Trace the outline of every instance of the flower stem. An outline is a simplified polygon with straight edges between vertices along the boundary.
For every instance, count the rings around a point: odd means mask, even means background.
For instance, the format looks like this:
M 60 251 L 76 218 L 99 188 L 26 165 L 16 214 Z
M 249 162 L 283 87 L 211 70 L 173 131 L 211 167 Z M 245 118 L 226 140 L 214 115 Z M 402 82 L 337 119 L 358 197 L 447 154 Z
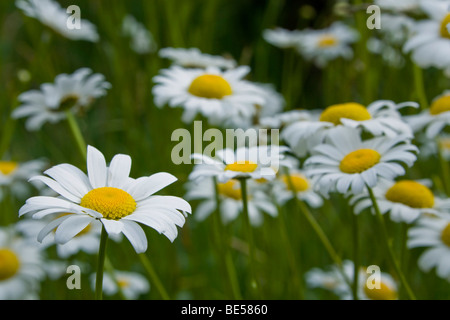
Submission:
M 439 162 L 440 162 L 442 176 L 441 178 L 444 191 L 447 195 L 448 196 L 450 196 L 450 171 L 449 164 L 446 160 L 443 154 L 443 149 L 440 142 L 438 141 L 437 141 Z
M 417 300 L 409 285 L 405 277 L 395 256 L 391 241 L 390 241 L 388 233 L 386 227 L 384 218 L 380 211 L 377 201 L 375 197 L 372 189 L 368 186 L 367 187 L 375 212 L 375 214 L 379 224 L 384 242 L 387 249 L 389 258 L 391 263 L 395 270 L 410 300 Z
M 356 214 L 352 212 L 349 213 L 352 217 L 352 226 L 353 248 L 353 260 L 354 264 L 353 287 L 353 298 L 354 300 L 358 300 L 359 271 L 360 262 L 359 257 L 359 236 L 358 229 L 359 231 L 358 222 L 358 218 Z
M 103 282 L 103 276 L 106 251 L 106 245 L 108 237 L 108 235 L 104 226 L 102 226 L 101 236 L 100 241 L 98 256 L 97 270 L 96 275 L 96 279 L 95 296 L 96 300 L 102 300 Z
M 248 239 L 249 252 L 251 280 L 250 285 L 253 290 L 258 291 L 258 282 L 256 278 L 255 263 L 255 249 L 254 245 L 253 232 L 248 211 L 248 202 L 247 181 L 245 177 L 240 179 L 242 196 L 243 206 L 243 212 L 245 223 Z
M 79 150 L 84 158 L 85 159 L 87 159 L 87 147 L 84 139 L 79 126 L 73 114 L 69 109 L 66 113 L 67 120 L 71 131 L 73 135 L 79 149 Z
M 413 68 L 414 81 L 416 93 L 422 110 L 428 109 L 428 102 L 424 85 L 423 73 L 422 69 L 419 66 L 414 63 Z
M 170 300 L 169 296 L 158 276 L 152 264 L 148 258 L 144 253 L 138 254 L 138 255 L 143 265 L 149 276 L 151 281 L 155 286 L 164 300 Z

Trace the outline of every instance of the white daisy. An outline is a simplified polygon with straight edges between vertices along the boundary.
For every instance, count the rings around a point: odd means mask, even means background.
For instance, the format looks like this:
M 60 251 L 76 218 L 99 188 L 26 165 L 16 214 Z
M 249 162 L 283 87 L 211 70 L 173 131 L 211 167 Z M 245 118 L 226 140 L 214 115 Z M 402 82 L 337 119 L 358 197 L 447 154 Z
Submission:
M 104 294 L 111 296 L 117 294 L 120 290 L 124 297 L 129 300 L 134 300 L 139 298 L 143 294 L 147 293 L 150 289 L 150 285 L 146 277 L 136 272 L 114 270 L 113 274 L 105 273 L 103 277 L 103 290 Z M 95 273 L 91 277 L 91 284 L 94 289 L 95 287 Z
M 3 197 L 3 193 L 5 188 L 9 190 L 14 197 L 21 198 L 25 196 L 29 191 L 29 187 L 27 181 L 33 176 L 40 174 L 46 165 L 46 161 L 42 160 L 32 160 L 27 162 L 5 161 L 0 161 L 0 202 Z M 40 188 L 36 184 L 35 187 Z
M 161 107 L 167 104 L 171 107 L 180 107 L 184 108 L 183 119 L 184 123 L 191 123 L 198 113 L 204 116 L 212 125 L 219 125 L 226 119 L 252 118 L 256 114 L 257 108 L 256 106 L 265 104 L 264 94 L 262 89 L 248 81 L 242 79 L 251 71 L 248 67 L 242 66 L 226 71 L 222 71 L 218 68 L 214 67 L 209 67 L 205 69 L 189 69 L 178 66 L 173 66 L 168 69 L 161 70 L 160 74 L 152 78 L 156 84 L 152 90 L 154 97 L 156 106 Z
M 319 67 L 325 67 L 329 61 L 339 58 L 350 59 L 353 57 L 353 50 L 351 45 L 358 40 L 359 36 L 358 32 L 352 28 L 340 22 L 335 22 L 330 27 L 319 30 L 303 30 L 301 42 L 299 47 L 299 51 L 306 60 L 314 62 Z
M 416 159 L 414 152 L 418 151 L 417 147 L 411 144 L 408 140 L 401 136 L 390 138 L 383 136 L 373 138 L 369 140 L 362 140 L 358 130 L 346 127 L 340 127 L 335 129 L 332 135 L 327 136 L 325 143 L 314 148 L 313 155 L 305 161 L 304 168 L 307 176 L 315 180 L 316 189 L 320 189 L 321 193 L 327 194 L 330 190 L 345 193 L 349 191 L 354 194 L 362 193 L 366 185 L 371 188 L 375 186 L 380 178 L 392 179 L 405 174 L 405 168 L 399 163 L 403 163 L 409 167 L 412 166 Z
M 398 222 L 412 223 L 417 219 L 427 214 L 439 214 L 446 211 L 450 213 L 450 198 L 443 199 L 434 195 L 428 186 L 421 181 L 403 179 L 395 181 L 381 179 L 377 185 L 373 190 L 375 196 L 381 213 L 384 214 L 389 212 L 392 220 Z M 366 192 L 355 196 L 351 199 L 350 204 L 355 205 L 354 210 L 355 214 L 359 214 L 362 211 L 368 208 L 372 208 L 372 202 L 368 193 Z
M 62 164 L 53 167 L 44 172 L 47 176 L 38 176 L 31 179 L 43 182 L 61 196 L 57 198 L 53 197 L 40 196 L 29 198 L 19 211 L 19 216 L 30 213 L 36 219 L 40 219 L 50 214 L 64 213 L 67 214 L 54 220 L 41 230 L 38 236 L 38 241 L 42 242 L 45 237 L 56 228 L 55 235 L 56 243 L 63 244 L 72 239 L 84 229 L 94 220 L 100 220 L 108 234 L 117 235 L 121 233 L 129 240 L 138 254 L 147 250 L 147 241 L 145 233 L 138 223 L 147 225 L 166 236 L 170 241 L 174 241 L 178 233 L 176 228 L 184 225 L 186 212 L 191 213 L 190 205 L 183 199 L 171 196 L 157 196 L 153 194 L 176 181 L 175 177 L 167 173 L 157 173 L 150 176 L 133 179 L 129 177 L 131 166 L 131 157 L 121 154 L 115 155 L 108 167 L 102 153 L 93 147 L 88 146 L 87 153 L 87 175 L 77 168 L 69 164 Z
M 410 125 L 414 132 L 420 131 L 424 129 L 427 138 L 432 139 L 436 138 L 443 130 L 445 128 L 450 125 L 450 91 L 446 90 L 440 95 L 433 99 L 432 103 L 429 108 L 416 115 L 405 116 L 404 118 L 406 122 Z
M 28 16 L 36 19 L 56 32 L 69 39 L 74 40 L 84 40 L 92 42 L 96 42 L 99 40 L 99 36 L 97 32 L 96 26 L 86 19 L 81 19 L 80 24 L 80 28 L 69 28 L 68 25 L 70 14 L 66 12 L 66 8 L 62 8 L 58 2 L 51 0 L 16 0 L 16 6 L 23 11 L 24 14 Z
M 89 107 L 93 100 L 106 94 L 106 90 L 112 85 L 104 80 L 104 76 L 100 74 L 91 74 L 92 70 L 85 68 L 80 68 L 72 74 L 61 74 L 56 77 L 54 83 L 46 83 L 41 85 L 41 90 L 30 90 L 19 95 L 18 99 L 22 104 L 12 112 L 12 118 L 28 118 L 26 122 L 26 128 L 31 131 L 39 130 L 45 122 L 54 123 L 66 118 L 66 111 L 69 110 L 76 112 L 82 111 Z
M 192 158 L 199 161 L 189 176 L 190 181 L 210 176 L 216 176 L 219 182 L 225 182 L 231 179 L 248 178 L 255 179 L 259 179 L 263 178 L 269 180 L 275 178 L 280 162 L 283 157 L 281 153 L 287 150 L 283 147 L 273 146 L 255 146 L 251 147 L 241 147 L 234 150 L 227 148 L 216 152 L 216 157 L 212 158 L 208 156 L 200 154 L 193 154 Z
M 198 221 L 202 221 L 217 210 L 215 196 L 215 188 L 213 179 L 203 179 L 199 181 L 191 181 L 186 185 L 187 191 L 185 198 L 189 200 L 202 200 L 194 212 L 194 216 Z M 221 221 L 226 224 L 236 219 L 243 210 L 243 205 L 241 188 L 239 180 L 231 179 L 223 183 L 218 183 L 217 188 L 219 193 Z M 251 181 L 248 185 L 248 211 L 250 223 L 255 227 L 260 226 L 263 222 L 263 213 L 266 213 L 274 217 L 278 214 L 276 206 L 272 202 L 268 195 L 260 189 L 256 181 Z
M 172 60 L 173 64 L 183 67 L 188 68 L 203 68 L 214 67 L 224 69 L 234 69 L 237 65 L 236 61 L 232 59 L 203 53 L 197 48 L 177 48 L 167 47 L 159 50 L 159 55 L 160 57 Z
M 278 27 L 274 29 L 267 29 L 263 31 L 263 39 L 274 46 L 285 49 L 288 48 L 298 48 L 301 43 L 302 39 L 302 32 L 298 30 L 289 30 L 282 28 Z
M 375 0 L 374 3 L 375 5 L 379 6 L 382 10 L 391 11 L 395 13 L 408 12 L 419 12 L 421 11 L 420 4 L 423 0 Z
M 0 230 L 0 300 L 12 300 L 25 299 L 33 294 L 37 294 L 40 288 L 40 282 L 45 278 L 45 273 L 43 269 L 44 262 L 42 252 L 39 247 L 31 244 L 19 236 L 13 227 L 2 227 Z
M 427 248 L 421 255 L 418 261 L 418 264 L 421 270 L 428 273 L 432 268 L 436 267 L 436 272 L 439 277 L 446 279 L 450 282 L 450 215 L 442 215 L 439 217 L 424 217 L 418 220 L 415 226 L 409 229 L 407 246 L 410 248 L 423 247 Z
M 420 2 L 422 10 L 428 15 L 429 19 L 418 21 L 415 26 L 414 34 L 405 44 L 403 50 L 407 53 L 411 52 L 413 61 L 419 66 L 423 68 L 428 67 L 435 67 L 441 69 L 450 69 L 450 33 L 447 27 L 450 22 L 450 1 L 446 0 L 428 0 Z
M 130 47 L 134 51 L 139 54 L 144 54 L 156 52 L 157 46 L 154 40 L 153 36 L 149 30 L 147 30 L 143 24 L 137 21 L 135 17 L 127 13 L 122 22 L 122 33 L 131 39 Z
M 414 102 L 405 102 L 397 104 L 389 100 L 378 100 L 373 102 L 366 107 L 358 103 L 352 102 L 333 105 L 328 107 L 319 114 L 319 112 L 311 113 L 311 121 L 297 121 L 285 127 L 281 134 L 282 138 L 298 156 L 305 156 L 316 145 L 322 143 L 327 136 L 335 134 L 333 129 L 344 126 L 354 128 L 360 128 L 364 131 L 376 136 L 384 135 L 388 137 L 394 137 L 398 135 L 404 135 L 409 137 L 413 137 L 413 133 L 409 125 L 403 121 L 402 116 L 398 110 L 405 107 L 409 106 L 417 108 L 418 104 Z

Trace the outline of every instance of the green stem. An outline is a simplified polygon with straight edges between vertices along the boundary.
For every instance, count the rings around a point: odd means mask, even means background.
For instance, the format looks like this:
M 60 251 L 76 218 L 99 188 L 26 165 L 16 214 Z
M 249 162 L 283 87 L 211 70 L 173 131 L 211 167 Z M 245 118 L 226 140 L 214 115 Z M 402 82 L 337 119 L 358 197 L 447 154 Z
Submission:
M 96 300 L 102 300 L 103 276 L 106 251 L 106 245 L 108 237 L 108 235 L 104 226 L 102 226 L 101 236 L 100 241 L 98 256 L 96 279 L 95 296 Z
M 413 71 L 414 81 L 416 93 L 417 96 L 422 110 L 428 109 L 429 107 L 425 89 L 423 75 L 423 71 L 419 66 L 414 63 L 413 67 Z
M 442 176 L 441 175 L 442 184 L 444 191 L 447 195 L 448 196 L 450 196 L 450 171 L 449 164 L 444 157 L 443 153 L 443 149 L 440 142 L 436 140 L 436 142 L 438 149 L 438 155 L 441 168 Z
M 256 291 L 258 291 L 258 283 L 256 278 L 255 263 L 255 251 L 253 235 L 253 230 L 250 221 L 248 210 L 248 203 L 247 182 L 247 178 L 242 178 L 238 180 L 240 180 L 243 205 L 243 213 L 247 234 L 248 241 L 250 266 L 251 288 Z
M 145 269 L 149 276 L 151 281 L 155 286 L 163 299 L 166 300 L 170 300 L 169 296 L 158 276 L 152 264 L 148 258 L 144 253 L 138 254 L 138 255 Z
M 387 250 L 390 261 L 396 272 L 410 300 L 417 300 L 409 285 L 403 273 L 397 260 L 392 246 L 392 242 L 390 241 L 389 237 L 385 223 L 384 217 L 381 213 L 376 199 L 372 189 L 368 185 L 367 188 L 372 202 L 375 213 L 377 219 L 381 230 L 381 234 Z
M 353 287 L 353 298 L 354 300 L 358 300 L 359 268 L 360 264 L 359 257 L 359 244 L 358 221 L 356 213 L 350 212 L 352 223 L 352 227 L 353 247 L 353 256 L 354 254 L 353 260 L 354 264 Z
M 69 109 L 68 111 L 66 111 L 67 120 L 71 131 L 73 135 L 79 149 L 79 150 L 84 158 L 85 160 L 87 157 L 87 147 L 84 139 L 79 126 L 73 114 Z

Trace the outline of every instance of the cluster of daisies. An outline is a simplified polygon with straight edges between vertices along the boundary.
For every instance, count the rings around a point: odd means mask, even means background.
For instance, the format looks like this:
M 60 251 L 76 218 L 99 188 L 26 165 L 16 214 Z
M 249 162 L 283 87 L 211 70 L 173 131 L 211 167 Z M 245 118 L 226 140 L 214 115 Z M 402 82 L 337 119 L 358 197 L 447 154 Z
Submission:
M 43 263 L 46 248 L 55 245 L 59 257 L 65 259 L 81 251 L 91 254 L 98 254 L 105 236 L 117 241 L 127 240 L 138 254 L 146 252 L 148 245 L 143 225 L 154 229 L 174 242 L 189 213 L 200 222 L 217 213 L 223 225 L 231 223 L 244 213 L 253 229 L 263 225 L 265 214 L 277 218 L 281 206 L 295 199 L 318 211 L 334 195 L 342 195 L 352 207 L 355 214 L 380 214 L 395 222 L 409 225 L 407 247 L 425 247 L 417 266 L 426 273 L 434 268 L 438 276 L 450 282 L 450 205 L 448 180 L 449 138 L 445 131 L 450 124 L 450 91 L 444 91 L 424 106 L 412 101 L 375 100 L 366 106 L 354 100 L 305 110 L 287 106 L 283 97 L 272 84 L 251 81 L 251 67 L 238 64 L 233 58 L 206 54 L 195 48 L 167 48 L 158 50 L 159 58 L 171 60 L 170 66 L 161 70 L 153 79 L 152 93 L 155 107 L 181 108 L 183 123 L 189 124 L 198 119 L 220 128 L 265 129 L 280 130 L 282 145 L 266 140 L 264 145 L 250 145 L 216 150 L 215 155 L 193 154 L 194 166 L 189 176 L 184 197 L 155 194 L 178 180 L 171 173 L 161 172 L 138 178 L 130 177 L 132 158 L 118 153 L 108 163 L 97 147 L 86 145 L 85 151 L 87 173 L 67 162 L 48 168 L 44 159 L 26 162 L 0 161 L 0 198 L 7 192 L 25 199 L 30 192 L 28 182 L 35 186 L 39 195 L 28 198 L 18 212 L 20 221 L 13 226 L 0 229 L 0 299 L 38 298 L 39 286 L 44 277 L 62 275 L 65 271 L 59 264 Z M 443 0 L 391 1 L 375 1 L 381 7 L 391 12 L 382 23 L 392 30 L 401 28 L 402 34 L 394 39 L 383 39 L 382 45 L 403 42 L 403 53 L 412 52 L 411 58 L 422 68 L 433 66 L 445 71 L 450 68 L 450 13 L 446 14 L 450 1 Z M 96 100 L 107 94 L 112 85 L 103 76 L 85 67 L 70 74 L 59 74 L 54 81 L 18 95 L 20 104 L 10 115 L 16 119 L 25 118 L 26 130 L 36 131 L 49 124 L 67 120 L 72 128 L 77 125 L 73 117 L 87 112 Z M 339 21 L 322 30 L 265 30 L 262 35 L 267 42 L 280 48 L 294 48 L 305 60 L 323 69 L 331 59 L 353 59 L 352 45 L 359 40 L 358 31 Z M 355 291 L 360 299 L 398 299 L 399 275 L 381 274 L 381 286 L 374 290 L 368 286 L 367 275 L 346 259 L 341 265 L 333 265 L 326 271 L 316 268 L 305 274 L 306 283 L 312 288 L 320 287 L 331 291 L 342 299 L 354 298 Z M 28 16 L 36 19 L 69 39 L 97 42 L 99 38 L 95 26 L 84 20 L 82 29 L 67 30 L 66 24 L 67 13 L 53 0 L 17 0 L 16 5 Z M 128 298 L 133 299 L 149 290 L 149 283 L 141 275 L 117 270 L 113 275 L 104 275 L 103 292 L 114 294 L 119 290 Z M 132 16 L 125 16 L 122 33 L 131 38 L 131 47 L 139 54 L 157 51 L 150 32 Z M 411 172 L 421 157 L 441 158 L 442 180 L 416 179 Z M 407 22 L 413 12 L 429 14 L 429 19 L 412 23 Z M 354 288 L 348 286 L 347 279 L 359 279 Z M 188 201 L 199 201 L 193 211 Z

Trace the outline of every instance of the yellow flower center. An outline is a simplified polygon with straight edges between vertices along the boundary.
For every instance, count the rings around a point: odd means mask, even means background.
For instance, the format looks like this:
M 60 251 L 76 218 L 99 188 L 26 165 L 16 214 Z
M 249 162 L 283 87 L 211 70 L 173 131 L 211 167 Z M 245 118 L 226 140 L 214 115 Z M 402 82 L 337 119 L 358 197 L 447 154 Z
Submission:
M 351 102 L 349 103 L 338 104 L 330 106 L 323 111 L 320 117 L 320 121 L 330 122 L 336 125 L 341 124 L 341 118 L 345 118 L 350 119 L 357 121 L 363 121 L 371 119 L 371 115 L 364 106 L 358 103 Z
M 218 185 L 218 189 L 219 193 L 229 198 L 231 198 L 237 200 L 241 200 L 242 198 L 242 193 L 237 180 L 235 180 L 231 179 L 225 183 L 219 183 Z
M 370 289 L 367 285 L 367 283 L 365 283 L 364 288 L 364 292 L 369 299 L 374 300 L 396 300 L 397 298 L 397 292 L 393 289 L 384 283 L 382 281 L 380 284 L 380 288 L 375 288 L 377 287 Z
M 0 172 L 4 175 L 8 175 L 15 171 L 17 169 L 18 165 L 16 162 L 8 161 L 0 161 Z
M 319 39 L 318 44 L 318 46 L 322 48 L 327 47 L 335 46 L 338 42 L 338 40 L 332 35 L 324 35 Z
M 393 202 L 401 203 L 408 206 L 412 208 L 432 208 L 434 205 L 434 196 L 430 189 L 423 185 L 417 182 L 409 180 L 404 180 L 397 182 L 392 186 L 388 190 L 385 195 L 386 199 Z
M 238 161 L 231 164 L 226 165 L 225 169 L 223 170 L 229 170 L 239 172 L 245 172 L 249 173 L 250 172 L 254 172 L 257 168 L 258 165 L 255 163 L 251 161 L 246 161 L 248 160 L 244 161 Z
M 450 95 L 446 95 L 439 98 L 434 101 L 433 102 L 430 107 L 430 114 L 435 115 L 445 112 L 446 112 L 450 111 Z
M 450 38 L 450 34 L 448 30 L 447 26 L 450 22 L 450 13 L 448 13 L 442 21 L 441 24 L 440 33 L 441 37 L 448 38 Z
M 129 287 L 129 283 L 130 284 L 128 280 L 121 278 L 119 279 L 117 279 L 117 283 L 119 287 L 123 289 L 124 288 L 125 288 Z
M 232 94 L 232 90 L 230 84 L 222 77 L 218 75 L 205 74 L 200 76 L 199 76 L 193 80 L 189 87 L 188 92 L 193 95 L 204 98 L 213 99 L 221 99 L 224 97 Z
M 282 176 L 282 179 L 288 189 L 288 190 L 293 191 L 299 192 L 308 190 L 309 186 L 309 182 L 308 182 L 307 178 L 300 174 L 293 174 L 289 176 Z M 291 190 L 293 189 L 290 187 L 292 187 L 296 190 Z
M 0 248 L 0 281 L 2 281 L 12 277 L 16 274 L 20 267 L 20 262 L 16 254 L 12 251 L 6 248 Z
M 377 151 L 370 149 L 359 149 L 348 154 L 341 160 L 339 168 L 342 172 L 351 174 L 356 173 L 360 173 L 372 167 L 378 163 L 381 157 L 381 156 Z
M 448 223 L 446 227 L 443 230 L 441 235 L 441 239 L 446 246 L 450 247 L 450 223 Z
M 65 110 L 69 110 L 77 104 L 79 99 L 79 96 L 75 94 L 68 94 L 61 99 L 59 109 L 64 111 Z
M 115 220 L 118 220 L 134 212 L 136 208 L 136 202 L 131 195 L 121 189 L 110 187 L 104 187 L 100 188 L 97 188 L 90 191 L 81 199 L 81 206 L 94 210 L 102 214 L 104 218 Z

